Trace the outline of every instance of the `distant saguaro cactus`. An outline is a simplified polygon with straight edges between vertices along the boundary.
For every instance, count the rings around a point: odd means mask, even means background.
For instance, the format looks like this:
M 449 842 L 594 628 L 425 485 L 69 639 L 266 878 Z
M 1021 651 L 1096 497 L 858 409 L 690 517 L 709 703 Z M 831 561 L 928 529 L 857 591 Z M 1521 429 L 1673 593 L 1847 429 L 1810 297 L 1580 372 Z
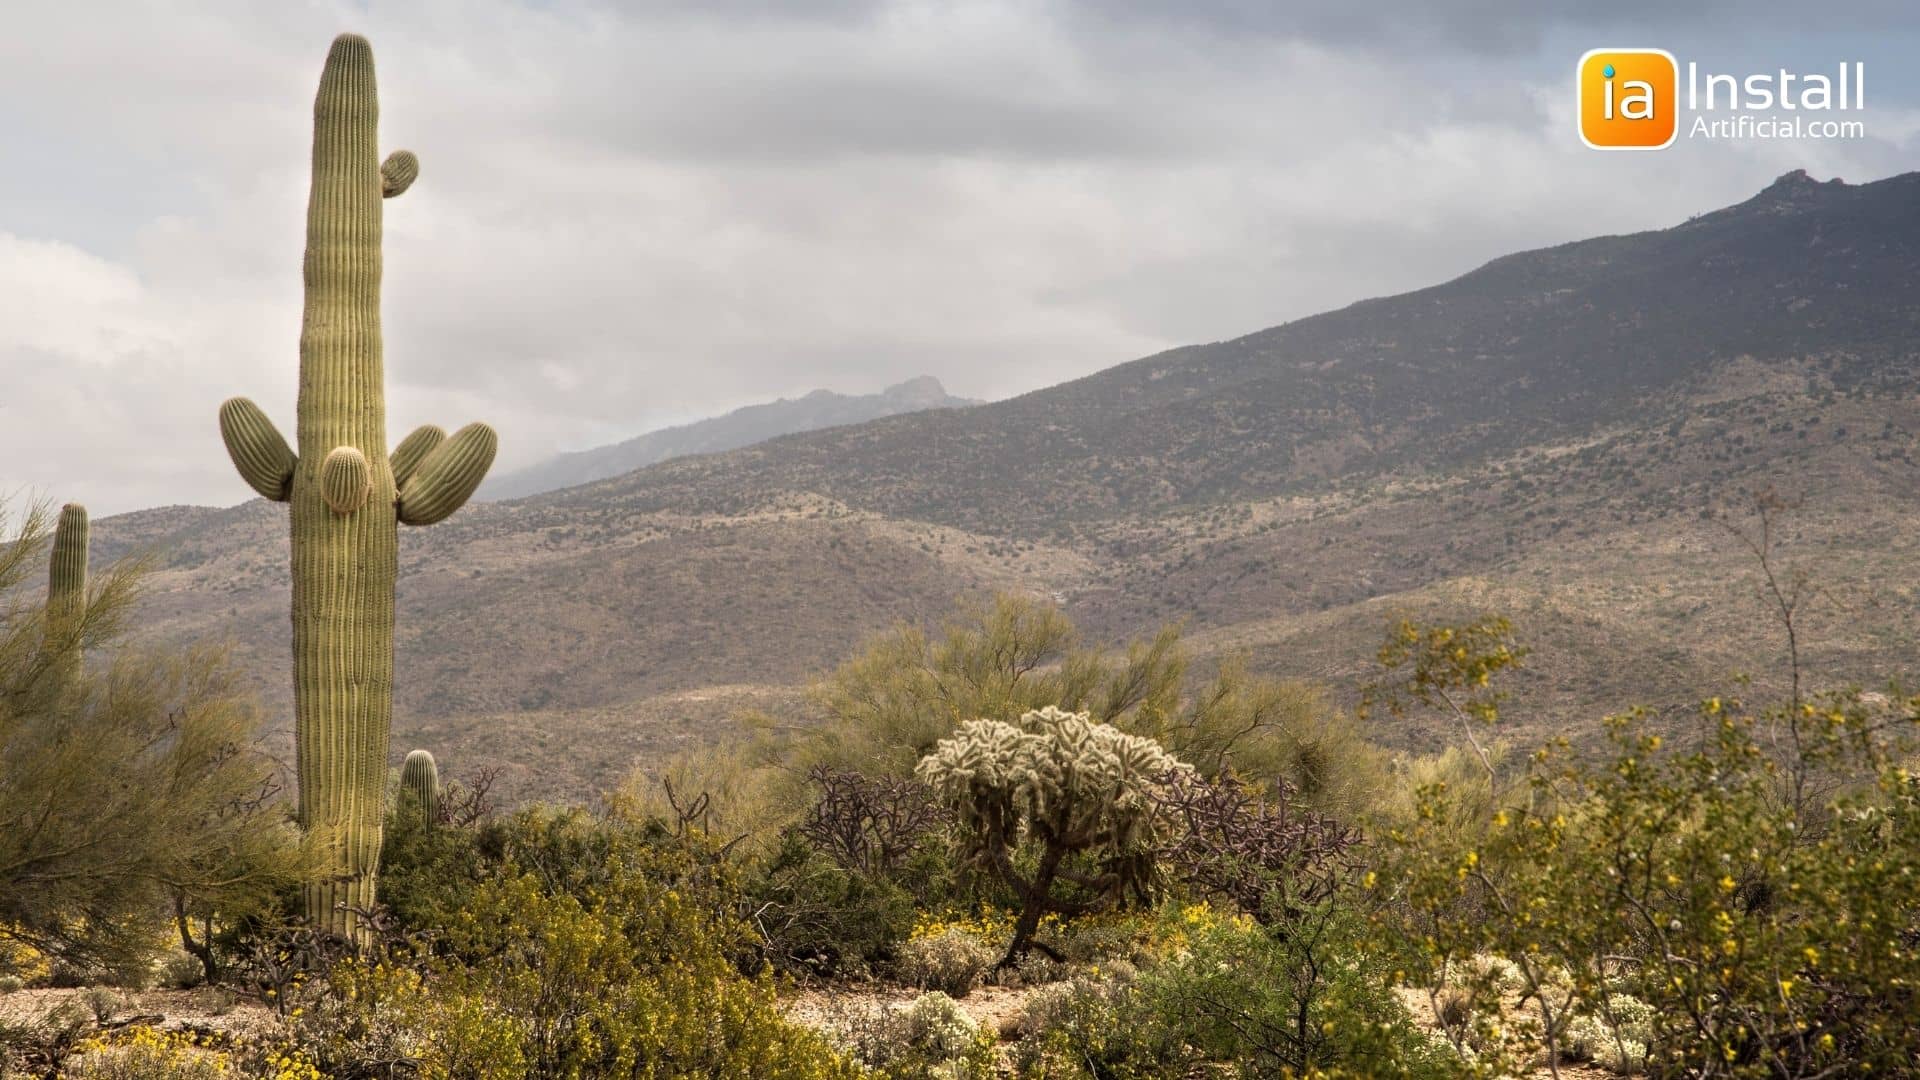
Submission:
M 84 662 L 80 639 L 86 612 L 90 530 L 88 513 L 82 504 L 70 503 L 63 507 L 56 528 L 51 556 L 45 619 L 46 625 L 46 648 L 56 679 L 69 686 L 79 675 Z
M 437 765 L 432 753 L 423 749 L 417 749 L 410 752 L 404 761 L 400 779 L 402 791 L 410 794 L 422 815 L 425 825 L 430 828 L 438 822 L 441 790 L 437 773 Z
M 463 504 L 481 481 L 495 454 L 497 437 L 485 424 L 470 424 L 451 437 L 432 425 L 419 428 L 387 454 L 380 321 L 382 199 L 402 193 L 419 173 L 412 153 L 398 150 L 381 163 L 376 153 L 378 108 L 372 52 L 365 38 L 343 34 L 332 43 L 315 102 L 297 419 L 297 455 L 253 401 L 232 398 L 219 409 L 222 435 L 240 475 L 263 497 L 291 503 L 292 607 L 299 812 L 304 827 L 332 838 L 335 874 L 305 891 L 305 912 L 315 925 L 344 936 L 361 936 L 355 912 L 373 904 L 381 834 L 392 702 L 397 524 L 424 525 L 442 520 Z
M 969 721 L 920 761 L 915 771 L 956 813 L 974 860 L 997 874 L 1021 897 L 1022 909 L 1003 966 L 1012 963 L 1032 947 L 1040 920 L 1050 912 L 1074 916 L 1130 893 L 1145 900 L 1155 853 L 1168 842 L 1176 822 L 1160 795 L 1170 778 L 1192 771 L 1155 742 L 1050 706 L 1023 714 L 1018 726 L 995 720 Z M 1013 854 L 1025 843 L 1038 849 L 1031 875 L 1018 871 Z M 1095 864 L 1091 873 L 1065 865 L 1073 856 L 1085 856 Z M 1054 887 L 1064 882 L 1081 892 L 1079 900 L 1055 896 Z

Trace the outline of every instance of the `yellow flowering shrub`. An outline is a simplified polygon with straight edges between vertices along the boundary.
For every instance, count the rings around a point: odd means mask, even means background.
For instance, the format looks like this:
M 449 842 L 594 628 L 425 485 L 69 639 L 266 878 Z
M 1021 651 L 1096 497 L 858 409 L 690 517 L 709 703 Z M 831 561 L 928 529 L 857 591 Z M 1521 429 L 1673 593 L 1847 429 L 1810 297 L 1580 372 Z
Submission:
M 89 1038 L 76 1047 L 58 1073 L 61 1080 L 327 1080 L 305 1052 L 276 1046 L 258 1045 L 223 1035 L 161 1030 L 144 1024 Z
M 1459 994 L 1469 1015 L 1457 1031 L 1482 1057 L 1519 1061 L 1539 1053 L 1640 1064 L 1655 1074 L 1728 1077 L 1904 1072 L 1920 1057 L 1920 892 L 1920 789 L 1898 766 L 1920 714 L 1920 700 L 1882 704 L 1849 694 L 1757 714 L 1724 697 L 1705 701 L 1691 730 L 1635 712 L 1608 722 L 1612 752 L 1596 759 L 1557 749 L 1539 754 L 1529 766 L 1524 803 L 1487 818 L 1478 834 L 1428 828 L 1445 813 L 1429 813 L 1388 835 L 1398 861 L 1381 888 L 1413 982 Z M 1517 974 L 1517 988 L 1499 986 L 1474 959 L 1485 953 L 1504 957 Z

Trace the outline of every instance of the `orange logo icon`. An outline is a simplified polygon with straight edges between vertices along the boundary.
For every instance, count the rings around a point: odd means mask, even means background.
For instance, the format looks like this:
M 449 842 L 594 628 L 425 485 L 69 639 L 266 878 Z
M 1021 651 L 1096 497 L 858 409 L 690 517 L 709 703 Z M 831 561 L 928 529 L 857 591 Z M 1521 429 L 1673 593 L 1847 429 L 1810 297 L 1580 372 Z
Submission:
M 1677 137 L 1679 100 L 1676 59 L 1667 51 L 1656 49 L 1594 49 L 1581 56 L 1577 70 L 1578 125 L 1583 143 L 1590 148 L 1602 150 L 1655 150 L 1669 147 Z

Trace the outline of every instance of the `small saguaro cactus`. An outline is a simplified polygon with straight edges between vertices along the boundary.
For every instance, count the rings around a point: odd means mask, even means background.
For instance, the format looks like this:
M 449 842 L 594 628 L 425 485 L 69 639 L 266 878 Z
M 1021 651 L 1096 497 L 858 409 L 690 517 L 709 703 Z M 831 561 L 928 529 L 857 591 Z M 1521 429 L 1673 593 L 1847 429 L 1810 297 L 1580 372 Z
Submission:
M 405 758 L 400 777 L 401 789 L 418 808 L 425 825 L 430 828 L 437 824 L 439 815 L 439 801 L 441 792 L 435 759 L 429 751 L 417 749 L 410 752 Z
M 362 937 L 356 912 L 372 906 L 381 840 L 392 702 L 397 524 L 428 525 L 458 510 L 479 484 L 496 453 L 497 438 L 486 424 L 471 424 L 449 437 L 438 427 L 424 425 L 387 453 L 380 315 L 382 200 L 403 193 L 419 173 L 413 154 L 398 150 L 381 163 L 377 153 L 378 109 L 372 51 L 365 38 L 348 34 L 334 39 L 316 97 L 304 272 L 305 303 L 300 345 L 296 451 L 251 400 L 236 397 L 220 406 L 220 428 L 231 458 L 247 484 L 266 498 L 290 503 L 296 752 L 301 823 L 332 844 L 333 873 L 305 890 L 305 913 L 316 926 L 342 936 Z
M 86 614 L 90 528 L 88 514 L 83 505 L 71 503 L 63 507 L 56 527 L 51 557 L 46 609 L 46 650 L 56 678 L 63 685 L 69 685 L 79 676 L 83 661 L 80 638 Z
M 1144 901 L 1155 858 L 1178 827 L 1160 795 L 1170 781 L 1193 770 L 1153 741 L 1092 720 L 1088 713 L 1069 713 L 1050 706 L 1023 714 L 1017 725 L 986 719 L 966 723 L 919 762 L 915 772 L 955 813 L 970 855 L 983 870 L 998 874 L 1021 899 L 1021 910 L 1002 967 L 1017 961 L 1031 946 L 1041 918 L 1050 913 L 1072 915 L 1096 909 L 1129 893 Z M 1078 888 L 1079 899 L 1055 894 L 1061 883 Z M 1068 865 L 1073 858 L 1091 862 L 1090 872 Z M 1032 860 L 1016 858 L 1023 847 L 1033 850 Z

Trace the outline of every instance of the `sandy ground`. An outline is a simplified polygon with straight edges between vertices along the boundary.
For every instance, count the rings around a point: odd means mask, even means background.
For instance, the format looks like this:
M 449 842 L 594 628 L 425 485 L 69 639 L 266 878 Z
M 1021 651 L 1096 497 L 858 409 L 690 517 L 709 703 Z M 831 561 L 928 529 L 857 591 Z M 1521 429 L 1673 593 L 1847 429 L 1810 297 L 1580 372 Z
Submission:
M 280 1022 L 273 1010 L 257 1000 L 240 998 L 224 990 L 202 988 L 197 990 L 111 991 L 109 1023 L 123 1025 L 134 1021 L 169 1030 L 216 1031 L 239 1036 L 271 1032 Z M 794 988 L 781 996 L 783 1011 L 794 1020 L 832 1036 L 845 1017 L 885 1008 L 902 1008 L 922 992 L 895 984 L 869 984 Z M 1011 1024 L 1022 1013 L 1029 998 L 1044 987 L 983 986 L 957 1001 L 959 1008 L 980 1028 L 1000 1035 L 1004 1043 L 1013 1035 Z M 0 995 L 0 1023 L 10 1026 L 29 1024 L 65 1006 L 93 1012 L 89 999 L 95 989 L 35 989 Z M 1561 1080 L 1615 1080 L 1617 1075 L 1591 1065 L 1562 1065 Z M 1424 994 L 1406 991 L 1401 996 L 1418 1022 L 1433 1027 L 1432 1011 Z M 1537 1079 L 1552 1075 L 1543 1066 L 1531 1074 Z
M 129 1020 L 168 1030 L 218 1031 L 242 1036 L 272 1030 L 279 1022 L 273 1010 L 254 1000 L 241 998 L 225 990 L 204 988 L 193 990 L 158 990 L 139 992 L 105 990 L 106 1023 L 127 1026 Z M 96 1014 L 89 997 L 104 992 L 100 988 L 28 989 L 0 995 L 0 1021 L 10 1026 L 35 1023 L 64 1007 L 80 1008 L 90 1017 Z
M 912 988 L 885 984 L 873 984 L 853 987 L 818 987 L 798 989 L 783 995 L 781 1003 L 786 1014 L 795 1021 L 832 1035 L 841 1014 L 866 1012 L 884 1008 L 901 1008 L 914 1000 L 923 992 Z M 981 1029 L 1004 1035 L 1010 1023 L 1021 1014 L 1029 997 L 1039 988 L 982 986 L 956 1002 L 961 1011 Z

